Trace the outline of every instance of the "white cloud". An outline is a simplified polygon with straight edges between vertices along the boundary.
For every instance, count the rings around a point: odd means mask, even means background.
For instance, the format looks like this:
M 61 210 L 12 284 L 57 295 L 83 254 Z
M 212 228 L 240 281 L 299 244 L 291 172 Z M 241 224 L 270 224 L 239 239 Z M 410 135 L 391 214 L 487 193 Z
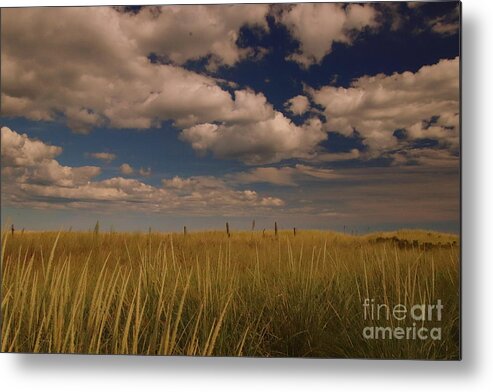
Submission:
M 226 189 L 226 185 L 223 180 L 212 176 L 200 176 L 185 178 L 178 176 L 176 176 L 170 179 L 163 179 L 162 183 L 165 188 L 174 189 L 180 191 L 199 190 L 216 189 Z
M 398 147 L 401 142 L 392 134 L 399 129 L 406 129 L 407 141 L 424 138 L 437 140 L 442 147 L 456 149 L 459 143 L 459 58 L 451 60 L 441 60 L 436 64 L 423 67 L 416 72 L 395 73 L 391 75 L 380 74 L 373 76 L 364 76 L 354 80 L 349 88 L 326 86 L 318 90 L 308 89 L 308 92 L 315 103 L 323 106 L 327 121 L 326 125 L 328 129 L 350 137 L 356 129 L 368 147 L 370 155 L 378 155 L 388 150 Z
M 43 162 L 46 161 L 52 160 L 62 152 L 62 148 L 55 146 L 48 145 L 40 141 L 31 139 L 25 134 L 20 134 L 13 131 L 6 127 L 1 127 L 1 145 L 2 167 L 27 167 L 34 166 Z
M 265 5 L 259 6 L 191 7 L 165 7 L 155 15 L 148 10 L 132 16 L 107 7 L 25 8 L 7 9 L 2 12 L 2 114 L 8 116 L 22 116 L 35 120 L 55 120 L 62 114 L 68 125 L 76 132 L 87 133 L 95 126 L 108 126 L 116 128 L 148 128 L 159 125 L 162 120 L 173 120 L 179 127 L 214 121 L 238 121 L 262 119 L 270 109 L 264 96 L 250 91 L 236 91 L 234 98 L 220 87 L 221 81 L 186 70 L 175 64 L 152 64 L 147 57 L 152 50 L 175 59 L 177 64 L 212 53 L 214 61 L 232 64 L 243 56 L 242 51 L 232 44 L 239 28 L 245 24 L 264 24 Z M 207 36 L 202 30 L 207 26 L 212 36 Z M 194 23 L 183 23 L 184 20 L 194 20 Z
M 308 111 L 310 105 L 309 101 L 307 97 L 302 95 L 298 95 L 288 100 L 284 105 L 286 109 L 287 110 L 292 113 L 296 115 L 301 115 Z
M 116 159 L 116 155 L 112 153 L 104 152 L 96 152 L 94 153 L 89 153 L 88 156 L 105 162 L 110 162 Z
M 148 129 L 168 119 L 183 130 L 180 137 L 200 153 L 211 153 L 218 158 L 237 159 L 249 164 L 275 163 L 285 159 L 313 159 L 323 154 L 323 161 L 342 159 L 342 154 L 328 154 L 320 151 L 319 143 L 327 138 L 327 130 L 333 130 L 348 136 L 357 128 L 372 153 L 398 147 L 398 141 L 391 135 L 395 129 L 406 128 L 408 137 L 414 139 L 431 136 L 441 143 L 458 146 L 458 59 L 447 60 L 414 73 L 358 77 L 348 89 L 328 86 L 317 90 L 306 90 L 313 102 L 323 106 L 328 120 L 325 126 L 313 118 L 299 127 L 274 109 L 263 94 L 247 89 L 230 92 L 222 88 L 229 82 L 188 71 L 179 65 L 188 60 L 210 55 L 212 63 L 232 65 L 248 54 L 236 46 L 235 35 L 244 24 L 257 25 L 264 29 L 267 5 L 225 7 L 170 7 L 145 9 L 136 15 L 125 14 L 108 7 L 86 7 L 5 9 L 2 13 L 2 114 L 6 116 L 22 116 L 35 120 L 55 120 L 61 115 L 73 130 L 84 133 L 97 126 Z M 300 41 L 300 52 L 296 54 L 307 65 L 320 61 L 330 51 L 333 41 L 350 45 L 361 30 L 377 28 L 376 11 L 371 5 L 305 4 L 280 7 L 275 20 L 285 24 L 293 36 Z M 309 100 L 302 95 L 288 100 L 287 107 L 293 114 L 303 114 L 309 107 Z M 150 50 L 169 59 L 170 64 L 152 64 L 147 58 Z M 430 127 L 422 122 L 434 116 L 440 116 Z M 196 18 L 196 23 L 181 23 Z
M 249 215 L 252 211 L 263 212 L 284 206 L 284 201 L 277 197 L 261 195 L 250 189 L 235 189 L 219 178 L 203 176 L 184 178 L 178 177 L 162 180 L 162 187 L 153 186 L 134 179 L 115 177 L 98 181 L 94 179 L 101 172 L 100 168 L 92 166 L 74 167 L 63 166 L 55 159 L 62 151 L 61 147 L 51 146 L 3 127 L 1 131 L 2 185 L 2 203 L 10 205 L 38 208 L 73 208 L 115 210 L 130 210 L 152 212 L 176 212 L 194 215 L 228 214 L 234 216 Z M 128 173 L 131 168 L 127 163 L 121 168 Z
M 225 159 L 237 159 L 249 164 L 262 164 L 276 162 L 290 158 L 307 158 L 314 155 L 318 144 L 326 138 L 326 134 L 322 129 L 322 123 L 317 119 L 311 119 L 301 126 L 296 125 L 277 111 L 273 117 L 263 121 L 220 125 L 207 123 L 184 129 L 180 137 L 191 144 L 194 149 L 201 153 L 211 152 L 215 157 Z
M 134 173 L 134 169 L 127 163 L 123 163 L 120 167 L 120 172 L 124 175 L 130 175 Z
M 347 5 L 332 3 L 325 4 L 309 3 L 282 7 L 276 16 L 277 21 L 285 25 L 291 34 L 300 44 L 299 51 L 287 57 L 305 67 L 321 62 L 324 57 L 332 51 L 332 44 L 336 42 L 351 45 L 358 33 L 368 28 L 375 28 L 379 25 L 376 20 L 377 13 L 371 4 L 351 4 Z
M 210 176 L 200 176 L 185 178 L 176 176 L 171 179 L 165 179 L 162 181 L 164 189 L 170 191 L 185 202 L 212 208 L 217 208 L 223 206 L 254 207 L 279 207 L 285 204 L 281 199 L 274 197 L 260 197 L 256 191 L 252 190 L 234 190 L 222 179 Z M 206 206 L 206 200 L 208 200 L 208 204 Z
M 231 37 L 222 37 L 222 33 L 246 24 L 264 24 L 265 5 L 245 7 L 165 7 L 160 11 L 145 10 L 135 15 L 120 13 L 109 7 L 8 9 L 2 12 L 2 111 L 5 116 L 21 116 L 36 120 L 58 120 L 61 116 L 74 131 L 84 134 L 96 126 L 146 129 L 159 126 L 163 120 L 171 120 L 178 128 L 184 128 L 181 138 L 191 144 L 197 152 L 212 152 L 216 157 L 239 159 L 248 163 L 262 163 L 311 156 L 326 135 L 317 121 L 313 120 L 302 126 L 297 126 L 273 108 L 264 95 L 248 89 L 229 92 L 221 87 L 227 82 L 189 71 L 175 64 L 152 64 L 146 57 L 150 50 L 168 51 L 173 61 L 178 63 L 201 56 L 206 50 L 217 58 L 225 45 L 232 50 Z M 221 61 L 228 65 L 243 57 L 240 50 L 236 56 L 226 50 Z M 182 20 L 197 19 L 197 26 L 180 24 Z M 206 36 L 202 31 L 210 22 L 211 36 Z M 173 45 L 183 41 L 184 46 L 175 53 Z M 177 27 L 173 34 L 169 33 L 169 24 Z M 216 44 L 224 38 L 228 44 Z M 153 36 L 159 32 L 159 40 Z M 171 15 L 178 19 L 171 21 Z
M 146 7 L 136 15 L 128 14 L 120 17 L 123 32 L 137 41 L 140 52 L 144 55 L 153 52 L 166 58 L 177 64 L 183 64 L 187 61 L 199 59 L 210 55 L 209 64 L 212 68 L 222 64 L 232 65 L 250 54 L 250 50 L 246 48 L 239 48 L 236 43 L 241 27 L 246 25 L 259 27 L 268 31 L 266 17 L 268 10 L 268 4 L 250 5 L 209 5 Z
M 44 186 L 44 184 L 51 184 L 58 187 L 72 187 L 86 183 L 101 173 L 100 167 L 90 166 L 86 166 L 75 168 L 60 165 L 56 158 L 62 151 L 61 147 L 52 146 L 37 140 L 30 139 L 27 135 L 18 133 L 6 127 L 1 127 L 1 133 L 2 185 L 2 194 L 8 193 L 9 189 L 28 183 Z
M 56 159 L 63 151 L 60 147 L 49 145 L 3 127 L 1 131 L 2 185 L 2 205 L 47 209 L 80 209 L 109 212 L 114 211 L 177 214 L 191 216 L 212 216 L 225 215 L 243 217 L 275 215 L 296 225 L 302 218 L 305 223 L 319 224 L 324 217 L 330 217 L 333 225 L 365 225 L 387 222 L 392 224 L 434 222 L 438 220 L 456 221 L 458 217 L 458 159 L 444 150 L 422 149 L 411 149 L 394 152 L 402 162 L 421 161 L 419 166 L 407 166 L 378 168 L 372 167 L 334 170 L 302 164 L 277 168 L 273 167 L 257 168 L 220 178 L 210 176 L 176 177 L 163 180 L 161 185 L 150 185 L 136 179 L 117 177 L 101 180 L 94 178 L 101 172 L 97 166 L 69 167 L 60 165 Z M 250 188 L 249 184 L 264 183 L 287 186 L 299 184 L 301 192 L 283 192 L 283 199 L 272 195 L 263 195 Z M 326 181 L 330 181 L 330 192 L 327 191 Z

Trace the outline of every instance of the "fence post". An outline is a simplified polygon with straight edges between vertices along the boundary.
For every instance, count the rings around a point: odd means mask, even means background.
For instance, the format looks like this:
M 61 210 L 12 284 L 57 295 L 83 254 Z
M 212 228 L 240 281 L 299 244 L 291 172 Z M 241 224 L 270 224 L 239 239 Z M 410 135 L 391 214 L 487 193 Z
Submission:
M 274 225 L 275 232 L 275 236 L 279 235 L 278 234 L 278 229 L 277 222 L 275 222 L 275 227 Z
M 226 228 L 227 236 L 230 237 L 230 233 L 229 224 L 230 223 L 226 222 Z
M 187 233 L 187 228 L 185 225 L 183 231 L 184 229 L 184 234 L 186 237 Z
M 296 227 L 294 227 L 293 230 L 294 236 L 296 236 Z

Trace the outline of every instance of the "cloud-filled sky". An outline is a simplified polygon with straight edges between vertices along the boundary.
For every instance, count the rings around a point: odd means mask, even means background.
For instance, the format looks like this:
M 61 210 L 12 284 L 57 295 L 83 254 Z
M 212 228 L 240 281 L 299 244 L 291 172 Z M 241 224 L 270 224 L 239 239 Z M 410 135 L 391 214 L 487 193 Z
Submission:
M 413 227 L 451 231 L 459 230 L 459 4 L 455 2 L 432 3 L 348 3 L 269 5 L 236 5 L 121 7 L 85 7 L 1 9 L 1 112 L 2 222 L 29 229 L 90 228 L 98 219 L 103 229 L 130 230 L 168 230 L 221 228 L 227 219 L 235 229 L 249 229 L 253 218 L 260 229 L 278 221 L 281 227 L 366 231 Z

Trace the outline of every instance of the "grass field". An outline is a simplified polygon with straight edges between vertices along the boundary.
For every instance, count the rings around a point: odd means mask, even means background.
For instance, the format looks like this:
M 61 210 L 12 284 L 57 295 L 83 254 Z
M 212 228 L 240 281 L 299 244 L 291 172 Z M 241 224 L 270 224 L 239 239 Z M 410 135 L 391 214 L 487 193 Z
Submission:
M 222 232 L 209 232 L 181 234 L 137 233 L 28 232 L 2 235 L 2 332 L 1 351 L 6 352 L 29 352 L 176 355 L 263 356 L 455 359 L 459 358 L 459 245 L 457 236 L 419 231 L 405 231 L 356 236 L 320 231 L 300 231 L 295 237 L 293 232 L 280 231 L 278 237 L 271 232 L 232 232 L 231 237 Z M 435 304 L 438 299 L 443 304 L 442 319 L 418 322 L 417 327 L 441 327 L 441 339 L 365 339 L 362 331 L 368 326 L 409 327 L 414 320 L 390 318 L 365 320 L 364 299 L 371 299 L 384 310 L 400 303 L 409 308 L 416 304 Z

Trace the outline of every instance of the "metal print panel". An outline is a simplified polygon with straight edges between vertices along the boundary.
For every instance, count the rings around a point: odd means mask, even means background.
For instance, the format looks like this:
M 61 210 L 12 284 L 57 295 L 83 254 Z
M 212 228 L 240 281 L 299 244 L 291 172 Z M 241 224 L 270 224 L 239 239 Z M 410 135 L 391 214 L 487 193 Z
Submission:
M 460 2 L 387 2 L 383 3 L 328 3 L 106 7 L 3 8 L 1 12 L 1 214 L 2 221 L 1 352 L 276 357 L 460 360 Z

